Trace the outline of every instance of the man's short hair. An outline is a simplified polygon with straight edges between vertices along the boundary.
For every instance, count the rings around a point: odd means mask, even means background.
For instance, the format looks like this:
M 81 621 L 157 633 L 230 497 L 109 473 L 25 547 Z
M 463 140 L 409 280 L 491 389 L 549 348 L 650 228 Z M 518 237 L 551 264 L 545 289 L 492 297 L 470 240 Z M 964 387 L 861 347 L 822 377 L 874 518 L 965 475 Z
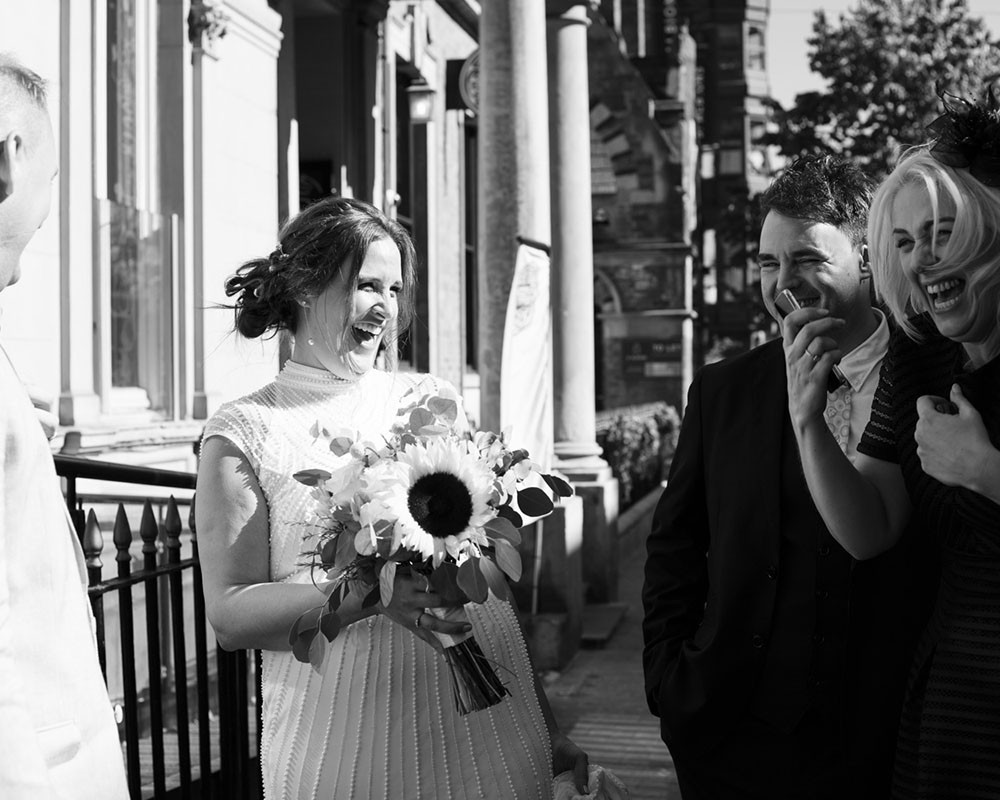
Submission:
M 6 118 L 23 107 L 26 102 L 43 111 L 47 110 L 47 91 L 45 81 L 34 72 L 24 66 L 12 55 L 0 53 L 0 118 Z
M 787 217 L 831 224 L 844 232 L 855 246 L 864 244 L 867 231 L 867 218 L 875 183 L 855 162 L 834 156 L 801 156 L 783 170 L 760 198 L 762 216 L 772 210 Z

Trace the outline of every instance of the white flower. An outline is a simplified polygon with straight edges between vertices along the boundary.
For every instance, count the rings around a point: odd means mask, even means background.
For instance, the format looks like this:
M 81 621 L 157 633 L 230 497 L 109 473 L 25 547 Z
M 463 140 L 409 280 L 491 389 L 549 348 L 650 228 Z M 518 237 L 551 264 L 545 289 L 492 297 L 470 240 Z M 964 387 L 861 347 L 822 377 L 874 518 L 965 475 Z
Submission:
M 338 506 L 345 506 L 349 505 L 354 496 L 359 484 L 359 478 L 364 467 L 363 463 L 351 458 L 346 465 L 335 470 L 328 479 L 324 482 L 323 487 L 329 495 L 331 504 Z

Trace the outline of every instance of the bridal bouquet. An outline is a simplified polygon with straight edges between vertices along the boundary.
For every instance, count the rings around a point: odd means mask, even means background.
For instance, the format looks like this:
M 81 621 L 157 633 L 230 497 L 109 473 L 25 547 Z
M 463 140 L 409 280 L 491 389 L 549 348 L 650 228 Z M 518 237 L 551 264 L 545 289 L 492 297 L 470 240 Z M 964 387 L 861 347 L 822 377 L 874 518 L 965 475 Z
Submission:
M 552 512 L 554 498 L 572 495 L 572 488 L 559 477 L 542 473 L 524 449 L 512 449 L 504 436 L 490 432 L 464 433 L 458 429 L 458 397 L 442 386 L 433 393 L 412 392 L 388 434 L 380 442 L 364 441 L 348 430 L 330 430 L 317 423 L 311 433 L 327 442 L 334 455 L 350 457 L 336 472 L 308 469 L 292 476 L 311 488 L 320 504 L 321 530 L 306 555 L 309 566 L 322 569 L 334 585 L 326 603 L 299 616 L 288 636 L 296 659 L 320 667 L 326 642 L 332 641 L 341 629 L 337 609 L 350 592 L 357 592 L 365 605 L 390 602 L 397 570 L 408 569 L 425 577 L 429 583 L 454 608 L 426 610 L 442 619 L 465 621 L 464 602 L 485 603 L 490 590 L 501 599 L 508 596 L 505 576 L 516 582 L 522 573 L 518 546 L 524 517 L 539 518 Z M 509 693 L 471 633 L 457 637 L 435 634 L 442 641 L 459 713 L 465 714 L 497 704 Z

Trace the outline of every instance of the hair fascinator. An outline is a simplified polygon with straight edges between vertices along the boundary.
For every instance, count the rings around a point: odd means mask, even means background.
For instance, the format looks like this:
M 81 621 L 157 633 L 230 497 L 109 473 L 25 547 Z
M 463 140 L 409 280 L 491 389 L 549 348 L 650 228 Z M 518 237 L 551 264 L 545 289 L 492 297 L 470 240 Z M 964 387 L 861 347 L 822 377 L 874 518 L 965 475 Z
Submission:
M 269 272 L 273 273 L 279 270 L 290 257 L 284 251 L 280 242 L 275 249 L 270 254 L 268 258 Z
M 1000 187 L 1000 102 L 993 87 L 988 86 L 983 103 L 975 103 L 940 90 L 938 94 L 946 111 L 927 126 L 927 130 L 935 139 L 930 149 L 931 155 L 942 164 L 955 168 L 967 168 L 972 176 L 988 187 Z

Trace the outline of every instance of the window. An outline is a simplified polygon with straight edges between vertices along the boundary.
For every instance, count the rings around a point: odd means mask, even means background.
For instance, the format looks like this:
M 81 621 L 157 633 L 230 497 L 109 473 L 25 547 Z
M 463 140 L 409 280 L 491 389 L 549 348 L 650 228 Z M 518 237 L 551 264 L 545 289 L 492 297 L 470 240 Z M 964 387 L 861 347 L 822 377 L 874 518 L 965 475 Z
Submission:
M 173 221 L 156 213 L 156 143 L 155 72 L 155 10 L 136 0 L 108 0 L 106 23 L 106 198 L 98 198 L 107 232 L 100 237 L 110 290 L 101 323 L 108 327 L 101 346 L 111 349 L 109 357 L 101 357 L 110 375 L 102 375 L 101 385 L 107 410 L 150 411 L 161 417 L 172 415 L 172 263 Z
M 465 218 L 464 223 L 465 313 L 465 365 L 472 370 L 478 370 L 478 221 L 477 209 L 478 187 L 478 149 L 477 126 L 473 121 L 467 119 L 464 126 L 465 135 L 464 162 L 464 190 Z
M 747 69 L 763 71 L 766 69 L 766 52 L 764 31 L 761 27 L 755 26 L 749 26 L 747 33 L 746 43 L 747 63 Z

